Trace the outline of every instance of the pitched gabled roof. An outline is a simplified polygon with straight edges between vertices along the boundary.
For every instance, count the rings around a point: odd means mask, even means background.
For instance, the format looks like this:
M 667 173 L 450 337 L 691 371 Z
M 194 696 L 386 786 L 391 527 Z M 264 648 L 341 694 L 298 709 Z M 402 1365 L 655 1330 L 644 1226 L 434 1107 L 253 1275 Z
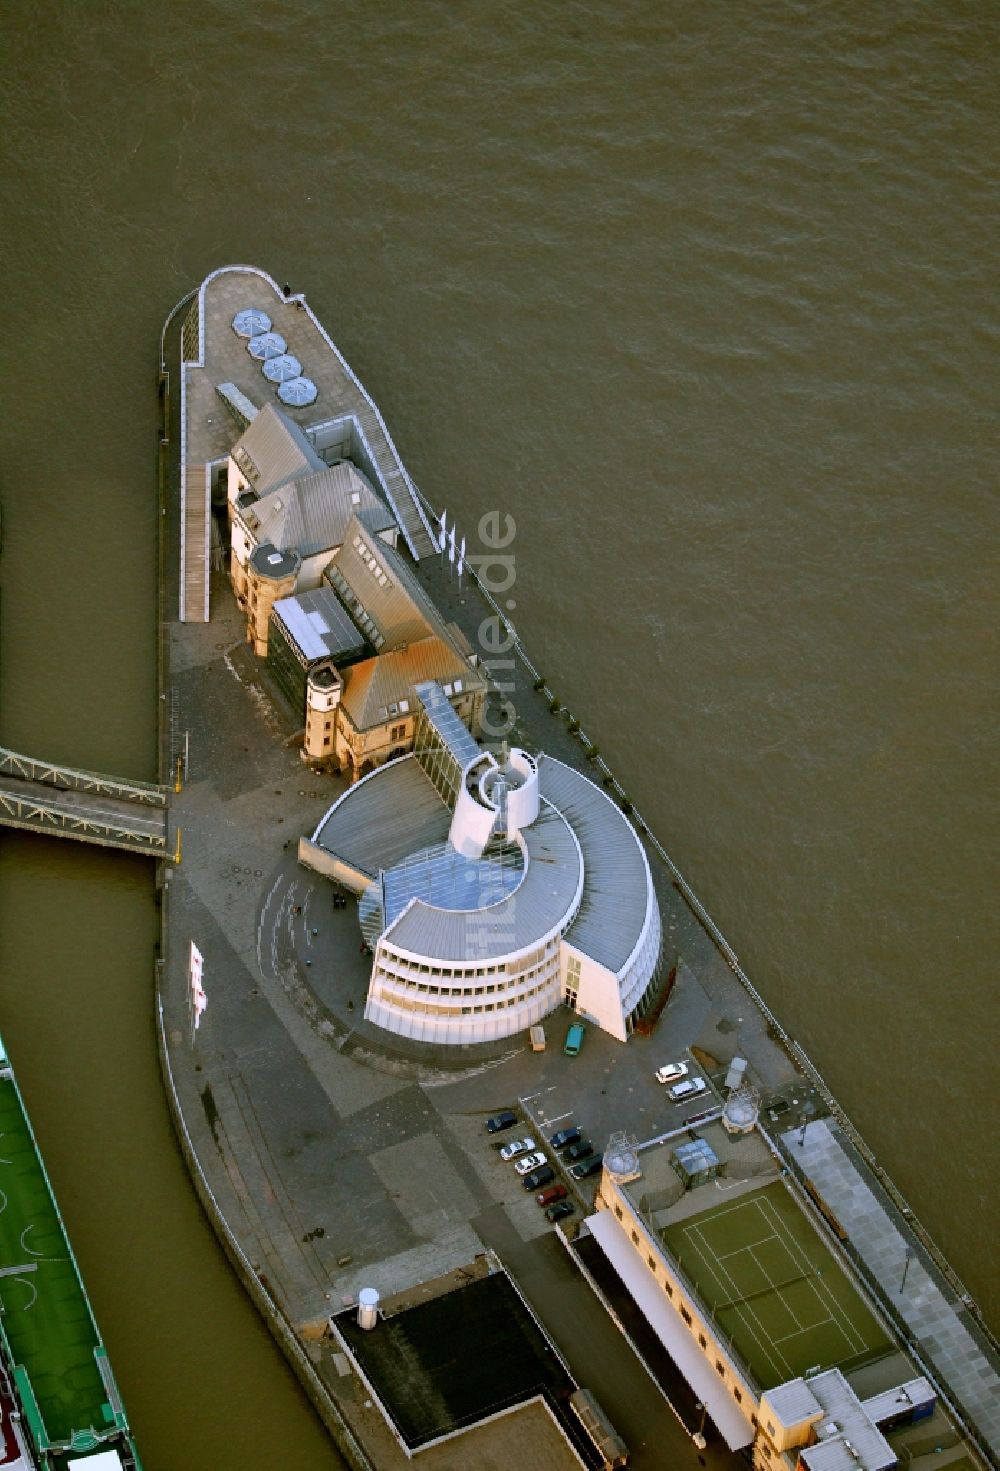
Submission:
M 376 494 L 357 467 L 345 461 L 283 484 L 262 497 L 242 513 L 260 542 L 269 542 L 282 550 L 294 548 L 304 556 L 341 546 L 350 523 L 356 518 L 374 535 L 397 525 L 394 516 Z
M 483 682 L 456 648 L 444 639 L 431 635 L 399 649 L 383 650 L 380 654 L 341 670 L 344 688 L 341 704 L 357 730 L 363 730 L 381 725 L 391 718 L 387 713 L 389 705 L 398 705 L 402 698 L 410 702 L 409 714 L 417 714 L 419 703 L 413 687 L 427 680 L 451 683 L 457 678 L 462 680 L 464 688 L 470 690 L 482 687 Z
M 324 469 L 325 465 L 300 427 L 272 405 L 266 403 L 247 428 L 230 453 L 257 495 L 265 495 L 295 477 Z
M 347 528 L 342 546 L 335 556 L 330 571 L 335 570 L 346 583 L 373 623 L 384 641 L 383 649 L 415 642 L 432 635 L 448 643 L 457 644 L 455 636 L 398 553 L 380 540 L 360 521 Z M 337 578 L 330 577 L 336 587 Z

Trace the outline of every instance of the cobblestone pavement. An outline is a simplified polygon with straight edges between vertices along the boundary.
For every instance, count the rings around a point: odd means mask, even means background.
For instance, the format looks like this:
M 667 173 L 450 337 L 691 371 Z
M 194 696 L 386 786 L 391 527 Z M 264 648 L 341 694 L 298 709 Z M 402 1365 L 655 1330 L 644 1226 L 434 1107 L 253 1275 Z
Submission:
M 940 1284 L 919 1258 L 866 1177 L 864 1167 L 844 1144 L 831 1120 L 819 1119 L 783 1134 L 782 1143 L 833 1210 L 854 1247 L 905 1322 L 920 1351 L 988 1441 L 994 1455 L 1000 1457 L 1000 1377 L 962 1318 L 962 1304 Z

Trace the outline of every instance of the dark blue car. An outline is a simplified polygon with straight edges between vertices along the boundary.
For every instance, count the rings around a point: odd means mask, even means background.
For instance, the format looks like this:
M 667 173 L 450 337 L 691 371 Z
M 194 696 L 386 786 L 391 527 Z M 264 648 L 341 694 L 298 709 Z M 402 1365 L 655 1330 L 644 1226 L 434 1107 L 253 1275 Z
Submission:
M 580 1131 L 576 1126 L 571 1126 L 558 1131 L 549 1137 L 549 1145 L 557 1150 L 578 1142 L 581 1136 Z

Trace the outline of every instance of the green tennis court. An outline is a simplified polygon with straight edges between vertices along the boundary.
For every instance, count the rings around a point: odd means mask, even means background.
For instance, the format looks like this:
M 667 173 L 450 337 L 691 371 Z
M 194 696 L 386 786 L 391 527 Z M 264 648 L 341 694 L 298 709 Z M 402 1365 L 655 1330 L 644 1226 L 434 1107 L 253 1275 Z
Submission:
M 761 1189 L 665 1228 L 663 1239 L 717 1324 L 763 1389 L 787 1381 L 817 1366 L 850 1368 L 882 1356 L 892 1344 L 823 1241 L 780 1180 Z

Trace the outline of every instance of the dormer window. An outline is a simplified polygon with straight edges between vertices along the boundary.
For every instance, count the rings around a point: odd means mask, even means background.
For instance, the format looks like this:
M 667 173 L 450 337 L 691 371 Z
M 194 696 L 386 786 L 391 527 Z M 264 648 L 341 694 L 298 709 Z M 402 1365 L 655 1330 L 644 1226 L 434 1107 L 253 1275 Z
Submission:
M 253 459 L 243 446 L 237 446 L 233 452 L 233 459 L 240 471 L 249 479 L 256 480 L 259 476 L 259 470 Z

